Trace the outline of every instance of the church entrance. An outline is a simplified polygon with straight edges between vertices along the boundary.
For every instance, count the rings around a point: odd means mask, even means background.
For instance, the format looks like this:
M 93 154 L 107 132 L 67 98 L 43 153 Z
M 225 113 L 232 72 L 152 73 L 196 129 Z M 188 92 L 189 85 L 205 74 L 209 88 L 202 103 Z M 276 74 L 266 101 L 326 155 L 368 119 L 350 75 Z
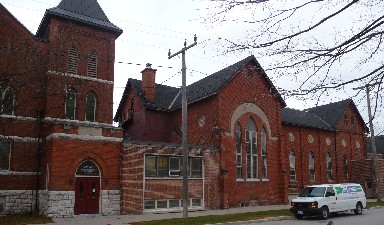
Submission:
M 74 214 L 99 214 L 100 190 L 100 175 L 98 167 L 91 161 L 87 160 L 80 164 L 76 172 L 75 193 L 75 203 Z

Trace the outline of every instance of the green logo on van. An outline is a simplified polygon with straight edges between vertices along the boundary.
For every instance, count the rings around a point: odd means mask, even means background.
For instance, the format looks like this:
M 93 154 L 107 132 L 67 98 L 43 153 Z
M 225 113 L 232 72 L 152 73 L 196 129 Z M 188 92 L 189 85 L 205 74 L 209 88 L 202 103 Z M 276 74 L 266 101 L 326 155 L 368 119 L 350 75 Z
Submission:
M 335 187 L 336 193 L 337 194 L 343 193 L 347 193 L 362 192 L 363 190 L 361 186 L 346 186 L 344 187 Z

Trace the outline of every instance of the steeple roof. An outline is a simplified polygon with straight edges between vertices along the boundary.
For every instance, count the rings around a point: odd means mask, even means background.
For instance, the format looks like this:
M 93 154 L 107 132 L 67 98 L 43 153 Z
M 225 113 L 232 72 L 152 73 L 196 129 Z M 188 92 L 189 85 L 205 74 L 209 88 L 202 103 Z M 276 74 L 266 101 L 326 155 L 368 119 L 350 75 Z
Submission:
M 113 33 L 119 35 L 124 31 L 109 21 L 108 17 L 107 17 L 97 1 L 98 0 L 61 0 L 58 6 L 53 8 L 47 9 L 43 19 L 41 23 L 37 32 L 37 36 L 42 36 L 45 32 L 52 17 L 58 17 L 72 20 L 92 26 L 104 29 Z

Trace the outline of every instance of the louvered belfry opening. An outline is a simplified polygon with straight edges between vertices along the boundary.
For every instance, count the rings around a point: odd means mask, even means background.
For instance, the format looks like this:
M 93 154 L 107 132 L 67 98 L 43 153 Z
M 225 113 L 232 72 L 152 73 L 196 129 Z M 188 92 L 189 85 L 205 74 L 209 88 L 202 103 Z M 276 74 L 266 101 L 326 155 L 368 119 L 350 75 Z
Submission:
M 97 61 L 98 61 L 96 53 L 93 50 L 88 56 L 88 66 L 87 75 L 93 77 L 97 77 Z
M 71 74 L 77 74 L 78 60 L 78 53 L 76 49 L 72 47 L 71 47 L 68 52 L 68 63 L 67 72 Z

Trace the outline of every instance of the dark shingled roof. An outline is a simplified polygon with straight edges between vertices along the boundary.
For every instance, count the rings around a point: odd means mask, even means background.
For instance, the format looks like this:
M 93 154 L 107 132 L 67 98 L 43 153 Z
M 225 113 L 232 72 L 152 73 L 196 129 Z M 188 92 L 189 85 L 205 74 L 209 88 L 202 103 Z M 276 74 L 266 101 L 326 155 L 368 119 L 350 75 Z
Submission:
M 39 27 L 37 32 L 37 36 L 42 36 L 45 32 L 48 26 L 51 17 L 55 16 L 76 21 L 107 30 L 118 35 L 120 35 L 123 31 L 118 27 L 109 21 L 107 17 L 97 1 L 98 0 L 62 0 L 57 7 L 47 9 L 43 19 Z
M 298 125 L 309 127 L 313 127 L 322 129 L 335 130 L 337 125 L 343 118 L 344 114 L 348 107 L 352 104 L 356 111 L 358 117 L 362 124 L 365 124 L 363 119 L 359 113 L 352 99 L 348 99 L 328 104 L 311 108 L 306 110 L 282 109 L 282 122 L 287 124 Z M 364 125 L 366 132 L 370 130 Z
M 375 136 L 375 138 L 376 150 L 378 154 L 383 154 L 384 156 L 384 135 L 378 135 L 380 136 Z M 372 138 L 368 137 L 366 139 L 366 147 L 367 153 L 372 153 L 372 146 L 371 139 Z
M 350 104 L 353 103 L 352 99 L 347 99 L 341 101 L 332 103 L 325 105 L 315 107 L 308 109 L 308 111 L 313 113 L 320 117 L 334 128 L 336 128 L 337 124 L 341 121 L 345 112 L 345 111 Z
M 312 127 L 324 129 L 332 130 L 332 127 L 320 118 L 314 114 L 309 112 L 294 109 L 288 108 L 282 108 L 282 122 L 286 124 L 297 125 L 307 127 Z
M 258 69 L 260 69 L 264 78 L 268 83 L 272 91 L 281 103 L 281 107 L 285 107 L 286 103 L 258 63 L 254 56 L 250 56 L 215 73 L 187 86 L 187 92 L 188 104 L 207 98 L 216 94 L 220 91 L 220 89 L 232 79 L 243 66 L 253 60 L 257 65 Z M 181 107 L 182 103 L 181 96 L 181 88 L 177 88 L 156 84 L 156 97 L 155 102 L 151 103 L 146 101 L 141 89 L 141 80 L 129 79 L 125 91 L 126 92 L 129 85 L 135 88 L 141 100 L 145 107 L 158 110 L 171 111 Z M 115 116 L 115 120 L 117 119 L 118 113 L 125 99 L 122 98 L 118 109 Z

